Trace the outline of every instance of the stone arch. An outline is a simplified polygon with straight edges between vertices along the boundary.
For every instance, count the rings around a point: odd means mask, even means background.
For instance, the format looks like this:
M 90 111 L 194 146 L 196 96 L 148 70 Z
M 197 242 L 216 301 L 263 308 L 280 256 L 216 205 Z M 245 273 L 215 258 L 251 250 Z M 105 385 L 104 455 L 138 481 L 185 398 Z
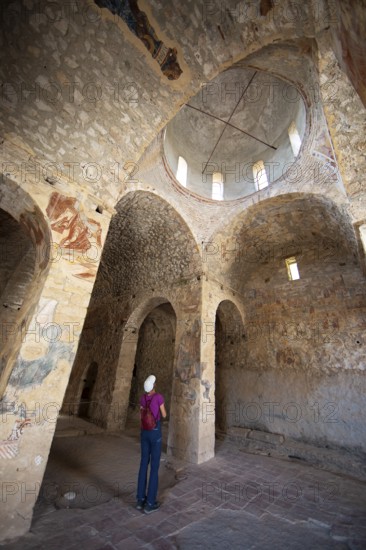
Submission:
M 355 447 L 355 438 L 340 422 L 315 424 L 313 415 L 307 404 L 337 402 L 345 412 L 349 423 L 358 422 L 351 411 L 354 403 L 363 408 L 365 381 L 363 374 L 365 363 L 362 351 L 364 344 L 363 332 L 364 300 L 366 284 L 359 260 L 357 242 L 351 217 L 346 208 L 321 195 L 296 193 L 273 197 L 249 208 L 227 225 L 227 230 L 216 234 L 215 239 L 228 250 L 237 252 L 227 255 L 227 261 L 216 266 L 212 260 L 212 269 L 242 301 L 245 319 L 245 351 L 235 387 L 239 389 L 235 400 L 253 404 L 239 411 L 241 427 L 278 433 L 310 443 L 325 445 L 343 445 L 350 448 Z M 300 280 L 289 280 L 285 259 L 297 257 L 300 276 Z
M 0 319 L 2 327 L 2 343 L 0 355 L 0 396 L 3 394 L 11 373 L 16 358 L 30 322 L 32 314 L 39 300 L 50 265 L 50 253 L 51 231 L 44 215 L 36 203 L 29 194 L 6 176 L 0 175 L 6 184 L 4 191 L 0 196 L 1 242 L 2 254 L 1 302 Z
M 98 373 L 98 363 L 93 360 L 85 370 L 84 376 L 80 382 L 78 416 L 83 417 L 89 418 L 92 409 L 93 403 L 93 392 Z
M 117 213 L 111 222 L 102 257 L 101 265 L 93 291 L 92 304 L 102 301 L 106 291 L 119 296 L 123 301 L 128 296 L 136 294 L 140 288 L 158 290 L 162 280 L 177 287 L 192 283 L 201 272 L 201 262 L 198 245 L 188 223 L 168 200 L 148 191 L 137 190 L 130 192 L 121 199 L 116 208 Z
M 112 409 L 120 410 L 123 426 L 127 416 L 128 410 L 138 412 L 138 397 L 143 390 L 143 381 L 150 374 L 154 374 L 157 378 L 157 386 L 165 397 L 167 409 L 169 409 L 172 389 L 172 383 L 174 368 L 175 342 L 177 319 L 176 308 L 168 298 L 155 297 L 140 304 L 131 315 L 126 324 L 117 368 L 115 386 L 112 399 Z M 153 323 L 155 326 L 152 335 L 148 323 Z M 150 332 L 149 349 L 147 349 L 146 342 Z M 136 369 L 135 380 L 132 375 Z M 117 390 L 122 387 L 122 391 Z
M 339 259 L 343 253 L 348 262 L 358 262 L 358 245 L 351 217 L 345 203 L 338 204 L 323 195 L 300 193 L 289 193 L 265 199 L 247 208 L 219 229 L 213 236 L 212 241 L 220 245 L 225 262 L 215 262 L 215 256 L 207 256 L 207 260 L 211 263 L 212 271 L 219 277 L 225 277 L 227 285 L 246 299 L 245 287 L 249 290 L 248 283 L 252 273 L 258 271 L 259 266 L 264 269 L 267 265 L 267 275 L 262 281 L 271 276 L 270 270 L 275 262 L 280 263 L 285 257 L 298 254 L 309 263 L 312 257 L 320 258 L 323 254 L 333 254 Z M 239 280 L 239 285 L 234 283 Z
M 200 306 L 201 262 L 198 246 L 187 224 L 170 204 L 153 193 L 142 191 L 133 191 L 121 200 L 117 208 L 117 213 L 111 224 L 103 251 L 99 270 L 89 306 L 63 407 L 64 412 L 70 407 L 75 412 L 75 403 L 78 403 L 77 389 L 85 368 L 91 361 L 97 361 L 103 374 L 98 380 L 96 390 L 98 405 L 92 416 L 92 421 L 110 429 L 120 429 L 125 423 L 138 334 L 141 324 L 151 311 L 166 302 L 171 303 L 178 321 L 182 304 L 198 311 Z M 123 383 L 119 369 L 121 365 L 125 365 L 125 379 Z M 188 309 L 188 317 L 194 315 Z
M 176 315 L 177 310 L 177 306 L 171 300 L 166 297 L 160 296 L 155 296 L 148 298 L 142 302 L 134 309 L 126 323 L 124 331 L 134 334 L 134 330 L 138 330 L 145 319 L 152 310 L 166 303 L 170 303 Z

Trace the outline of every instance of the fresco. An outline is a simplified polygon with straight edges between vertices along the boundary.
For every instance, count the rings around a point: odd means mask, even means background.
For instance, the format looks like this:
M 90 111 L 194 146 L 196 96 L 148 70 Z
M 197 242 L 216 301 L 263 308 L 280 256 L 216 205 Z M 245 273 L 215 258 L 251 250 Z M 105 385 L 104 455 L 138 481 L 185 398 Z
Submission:
M 67 343 L 60 341 L 63 328 L 53 322 L 54 314 L 58 303 L 54 300 L 41 298 L 37 310 L 27 331 L 23 337 L 23 345 L 9 380 L 9 385 L 17 390 L 36 386 L 41 384 L 48 374 L 55 369 L 60 358 L 66 359 L 71 362 L 72 356 L 72 343 Z
M 182 73 L 182 71 L 177 61 L 177 50 L 174 48 L 169 48 L 158 38 L 145 13 L 139 9 L 137 0 L 94 0 L 99 7 L 108 9 L 114 14 L 119 16 L 128 26 L 131 31 L 138 37 L 160 66 L 162 73 L 170 80 L 175 80 L 179 78 Z
M 9 380 L 9 385 L 18 388 L 34 387 L 41 384 L 48 374 L 56 368 L 60 357 L 67 359 L 71 362 L 71 345 L 61 342 L 53 342 L 49 344 L 48 353 L 43 357 L 31 360 L 27 360 L 19 356 L 19 357 Z
M 30 427 L 31 423 L 31 418 L 28 417 L 26 408 L 24 404 L 22 404 L 16 409 L 13 402 L 11 409 L 12 414 L 17 418 L 14 421 L 13 427 L 7 439 L 0 441 L 0 459 L 9 459 L 13 458 L 18 454 L 19 450 L 19 441 L 23 433 L 24 429 Z
M 101 238 L 102 231 L 100 223 L 91 218 L 86 217 L 81 207 L 80 203 L 76 198 L 65 196 L 57 192 L 53 192 L 50 198 L 46 211 L 51 223 L 51 229 L 62 236 L 57 244 L 61 250 L 56 252 L 56 256 L 60 252 L 60 256 L 81 265 L 85 270 L 74 273 L 74 276 L 80 278 L 94 280 L 101 249 L 102 245 Z M 77 253 L 77 257 L 72 253 L 66 254 L 61 252 L 66 250 Z

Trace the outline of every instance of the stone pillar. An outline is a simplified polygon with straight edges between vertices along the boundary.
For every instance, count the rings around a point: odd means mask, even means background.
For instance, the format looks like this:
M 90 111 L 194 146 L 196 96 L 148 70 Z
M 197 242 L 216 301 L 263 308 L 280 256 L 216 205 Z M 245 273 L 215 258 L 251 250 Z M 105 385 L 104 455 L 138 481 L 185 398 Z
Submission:
M 34 316 L 24 336 L 19 355 L 13 368 L 2 402 L 2 421 L 0 427 L 0 467 L 2 483 L 2 512 L 0 520 L 0 532 L 5 539 L 21 535 L 29 529 L 32 516 L 32 511 L 40 489 L 57 419 L 69 377 L 90 294 L 84 287 L 83 293 L 77 282 L 60 270 L 59 266 L 52 265 Z M 77 295 L 79 300 L 77 306 L 72 299 Z
M 22 326 L 22 335 L 19 352 L 11 366 L 9 378 L 0 402 L 0 472 L 2 495 L 0 522 L 1 540 L 23 535 L 29 529 L 34 505 L 39 493 L 55 429 L 57 418 L 66 389 L 101 255 L 102 241 L 106 235 L 110 219 L 109 215 L 100 216 L 88 207 L 88 198 L 82 203 L 72 196 L 66 196 L 46 187 L 42 194 L 34 192 L 35 203 L 52 231 L 51 253 L 45 258 L 48 262 L 48 272 L 42 288 L 38 289 L 31 317 Z
M 132 377 L 138 341 L 138 328 L 134 326 L 126 326 L 124 330 L 122 344 L 115 375 L 115 385 L 113 391 L 111 402 L 109 406 L 106 421 L 106 429 L 113 432 L 124 428 L 126 423 L 128 411 Z
M 215 452 L 215 353 L 215 329 L 217 302 L 213 293 L 213 286 L 207 281 L 205 276 L 203 276 L 202 287 L 202 325 L 201 348 L 201 361 L 204 366 L 201 381 L 201 404 L 199 428 L 199 436 L 201 455 L 201 462 L 209 459 L 213 457 Z
M 215 427 L 214 416 L 214 324 L 212 329 L 211 317 L 207 316 L 202 317 L 198 311 L 177 320 L 175 363 L 168 441 L 168 453 L 178 458 L 194 463 L 202 463 L 214 456 Z M 213 330 L 213 337 L 206 332 Z

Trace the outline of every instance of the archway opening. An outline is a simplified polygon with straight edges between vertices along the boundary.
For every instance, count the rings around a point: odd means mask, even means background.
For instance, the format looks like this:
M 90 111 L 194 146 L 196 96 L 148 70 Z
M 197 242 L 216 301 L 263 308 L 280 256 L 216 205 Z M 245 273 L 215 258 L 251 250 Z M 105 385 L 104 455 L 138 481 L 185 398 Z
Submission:
M 170 303 L 165 303 L 155 308 L 147 315 L 140 328 L 139 332 L 130 392 L 128 415 L 127 420 L 129 424 L 139 422 L 139 400 L 144 391 L 143 387 L 144 381 L 150 374 L 156 375 L 156 391 L 160 393 L 164 396 L 166 408 L 170 410 L 173 376 L 174 351 L 175 347 L 176 317 L 174 310 Z
M 232 302 L 225 300 L 219 304 L 216 314 L 215 329 L 215 430 L 218 437 L 226 432 L 231 426 L 240 426 L 240 403 L 236 398 L 238 394 L 237 382 L 238 378 L 238 372 L 241 368 L 244 357 L 245 349 L 245 338 L 243 325 L 240 313 L 237 308 Z
M 98 362 L 93 361 L 89 366 L 86 372 L 85 378 L 82 380 L 83 384 L 80 399 L 78 412 L 78 416 L 82 418 L 89 419 L 90 417 L 91 411 L 93 404 L 93 393 L 98 373 Z
M 230 425 L 273 434 L 287 438 L 287 445 L 294 441 L 338 449 L 341 445 L 353 452 L 364 447 L 365 438 L 361 436 L 361 426 L 356 435 L 345 427 L 355 422 L 365 394 L 363 347 L 363 324 L 364 303 L 354 296 L 365 296 L 365 279 L 359 262 L 356 237 L 352 222 L 346 211 L 328 198 L 309 194 L 291 194 L 275 197 L 249 209 L 231 222 L 229 231 L 215 236 L 215 240 L 232 251 L 234 242 L 236 253 L 231 256 L 231 262 L 221 262 L 216 277 L 226 281 L 228 286 L 241 302 L 245 319 L 245 348 L 236 364 L 227 350 L 228 343 L 218 323 L 217 347 L 217 402 L 224 402 L 226 409 L 226 429 Z M 335 403 L 345 411 L 344 422 L 324 422 L 320 433 L 308 403 Z M 357 380 L 357 384 L 350 383 L 351 373 Z M 230 395 L 231 403 L 225 403 L 226 395 Z M 279 439 L 274 439 L 273 445 L 280 446 Z M 221 304 L 218 313 L 222 325 L 221 310 Z

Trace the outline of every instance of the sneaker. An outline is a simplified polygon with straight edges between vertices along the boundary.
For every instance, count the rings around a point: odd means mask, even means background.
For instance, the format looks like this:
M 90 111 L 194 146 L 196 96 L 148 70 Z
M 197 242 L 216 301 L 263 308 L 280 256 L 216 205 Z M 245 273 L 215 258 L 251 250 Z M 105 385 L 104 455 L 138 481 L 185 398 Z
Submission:
M 143 510 L 145 504 L 145 500 L 138 500 L 136 505 L 136 509 L 139 510 Z
M 160 503 L 157 502 L 153 505 L 149 505 L 148 502 L 145 506 L 144 511 L 145 514 L 149 514 L 154 512 L 158 510 L 160 507 Z

